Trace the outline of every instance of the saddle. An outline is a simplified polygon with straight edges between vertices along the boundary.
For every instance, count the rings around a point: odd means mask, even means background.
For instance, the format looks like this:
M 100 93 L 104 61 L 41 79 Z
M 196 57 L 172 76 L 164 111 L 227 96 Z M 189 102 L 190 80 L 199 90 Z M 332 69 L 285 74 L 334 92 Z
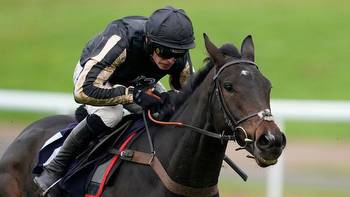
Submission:
M 51 192 L 53 196 L 88 196 L 92 197 L 96 195 L 110 179 L 122 162 L 117 158 L 118 154 L 116 152 L 120 151 L 140 135 L 144 129 L 144 124 L 142 120 L 139 116 L 132 116 L 132 115 L 124 118 L 121 123 L 119 123 L 116 130 L 109 134 L 92 142 L 86 150 L 77 157 L 75 161 L 71 164 L 67 173 L 55 187 Z M 48 140 L 40 151 L 38 164 L 33 168 L 33 174 L 39 174 L 42 172 L 44 164 L 50 161 L 50 158 L 54 158 L 55 152 L 63 143 L 65 139 L 76 125 L 78 123 L 72 123 L 66 128 L 57 133 L 57 134 Z

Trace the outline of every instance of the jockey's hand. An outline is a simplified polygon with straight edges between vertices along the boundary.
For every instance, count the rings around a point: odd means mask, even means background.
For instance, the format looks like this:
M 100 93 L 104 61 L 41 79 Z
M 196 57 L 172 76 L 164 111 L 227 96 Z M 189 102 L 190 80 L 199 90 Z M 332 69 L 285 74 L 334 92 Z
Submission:
M 133 97 L 134 103 L 135 103 L 142 107 L 143 109 L 147 110 L 149 109 L 156 110 L 160 107 L 161 103 L 160 97 L 157 95 L 155 93 L 152 89 L 140 89 L 136 87 L 135 88 L 133 93 Z
M 148 89 L 154 87 L 155 83 L 156 85 L 156 80 L 153 78 L 145 78 L 147 77 L 140 75 L 142 76 L 139 76 L 135 79 L 132 81 L 131 82 L 132 86 L 133 86 L 138 89 Z

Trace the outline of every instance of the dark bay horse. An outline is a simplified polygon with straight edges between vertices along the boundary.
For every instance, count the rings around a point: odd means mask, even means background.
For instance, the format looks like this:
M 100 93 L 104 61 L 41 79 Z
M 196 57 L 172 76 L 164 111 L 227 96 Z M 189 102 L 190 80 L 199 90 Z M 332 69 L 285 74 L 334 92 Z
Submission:
M 153 141 L 155 153 L 152 157 L 164 168 L 167 178 L 159 177 L 149 165 L 141 165 L 131 162 L 124 162 L 113 181 L 104 190 L 102 196 L 120 196 L 141 197 L 167 196 L 171 197 L 182 196 L 219 196 L 217 189 L 219 174 L 223 161 L 228 140 L 234 140 L 254 157 L 259 166 L 266 167 L 276 163 L 286 144 L 286 138 L 274 121 L 270 109 L 270 95 L 271 85 L 268 79 L 263 76 L 254 62 L 254 48 L 251 36 L 247 36 L 243 41 L 240 54 L 235 47 L 226 47 L 226 50 L 220 50 L 204 35 L 206 48 L 210 56 L 207 68 L 202 71 L 198 72 L 192 83 L 191 91 L 169 121 L 190 125 L 190 128 L 183 127 L 163 126 L 149 122 L 149 128 Z M 31 171 L 36 161 L 37 155 L 44 142 L 56 132 L 75 119 L 69 116 L 53 116 L 38 121 L 29 126 L 17 137 L 4 154 L 0 162 L 0 197 L 38 196 L 37 189 L 32 181 Z M 130 149 L 149 153 L 149 143 L 145 132 L 132 145 Z M 204 134 L 194 132 L 204 130 Z

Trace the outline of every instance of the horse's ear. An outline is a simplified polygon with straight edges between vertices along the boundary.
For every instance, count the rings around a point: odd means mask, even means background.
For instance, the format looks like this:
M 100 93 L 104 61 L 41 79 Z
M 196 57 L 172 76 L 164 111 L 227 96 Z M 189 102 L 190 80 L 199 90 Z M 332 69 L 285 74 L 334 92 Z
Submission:
M 221 67 L 225 62 L 225 58 L 224 56 L 214 44 L 209 40 L 208 36 L 204 33 L 203 32 L 203 36 L 205 41 L 205 45 L 208 52 L 210 56 L 211 57 L 212 57 L 215 63 L 218 67 Z
M 252 37 L 251 35 L 248 35 L 243 41 L 241 48 L 241 51 L 242 59 L 248 60 L 254 62 L 254 46 L 253 42 Z

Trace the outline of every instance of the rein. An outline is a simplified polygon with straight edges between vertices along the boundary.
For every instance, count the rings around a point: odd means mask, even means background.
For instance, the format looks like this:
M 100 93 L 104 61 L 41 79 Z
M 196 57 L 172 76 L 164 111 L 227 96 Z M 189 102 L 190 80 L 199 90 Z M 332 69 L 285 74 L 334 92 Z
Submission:
M 230 66 L 232 66 L 241 63 L 245 63 L 253 65 L 258 69 L 258 66 L 254 62 L 246 60 L 234 60 L 226 63 L 214 74 L 213 81 L 214 79 L 215 94 L 220 102 L 220 106 L 223 111 L 226 124 L 230 127 L 234 134 L 229 135 L 225 135 L 225 130 L 220 134 L 213 132 L 208 131 L 194 126 L 180 122 L 161 121 L 153 118 L 150 111 L 147 112 L 148 118 L 153 122 L 160 125 L 167 126 L 173 126 L 181 128 L 189 128 L 190 130 L 206 136 L 225 141 L 234 140 L 241 146 L 235 150 L 240 150 L 245 148 L 249 143 L 253 143 L 255 141 L 248 138 L 248 135 L 246 131 L 240 124 L 256 116 L 261 120 L 258 124 L 256 128 L 260 125 L 262 121 L 274 121 L 273 117 L 269 109 L 265 109 L 255 113 L 246 116 L 240 119 L 236 120 L 229 111 L 229 109 L 224 99 L 223 93 L 221 88 L 219 84 L 219 76 L 223 70 Z M 245 172 L 236 165 L 230 158 L 225 155 L 224 160 L 236 173 L 240 175 L 243 180 L 246 181 L 248 177 Z M 237 132 L 239 131 L 243 132 L 245 137 L 244 144 L 238 142 Z M 151 151 L 154 153 L 149 133 L 148 135 L 151 147 Z M 146 119 L 144 114 L 144 119 L 146 127 L 148 131 Z
M 252 143 L 255 141 L 248 138 L 248 135 L 243 127 L 239 126 L 241 123 L 246 121 L 253 117 L 257 116 L 263 121 L 274 121 L 272 114 L 269 109 L 265 109 L 255 113 L 246 116 L 240 119 L 236 120 L 229 111 L 229 109 L 224 99 L 223 93 L 221 88 L 219 84 L 219 76 L 224 69 L 231 66 L 241 63 L 245 63 L 253 65 L 258 67 L 254 62 L 246 60 L 235 60 L 227 62 L 223 65 L 213 77 L 215 90 L 215 94 L 219 100 L 221 108 L 223 111 L 226 124 L 232 129 L 233 133 L 232 135 L 224 135 L 225 131 L 221 134 L 216 133 L 212 132 L 187 124 L 180 122 L 169 122 L 161 121 L 154 119 L 148 110 L 148 118 L 153 122 L 160 125 L 167 126 L 173 126 L 185 128 L 188 128 L 195 132 L 214 138 L 224 141 L 234 140 L 235 141 L 237 140 L 237 136 L 236 131 L 239 127 L 244 133 L 246 137 L 244 140 L 247 143 Z
M 257 128 L 261 123 L 263 121 L 273 121 L 273 117 L 269 109 L 265 109 L 255 113 L 250 114 L 237 120 L 233 116 L 230 112 L 226 102 L 225 102 L 218 78 L 221 72 L 228 67 L 241 63 L 245 63 L 257 66 L 254 62 L 246 60 L 234 60 L 224 64 L 213 77 L 215 90 L 214 90 L 224 114 L 225 122 L 234 132 L 230 135 L 224 135 L 225 131 L 221 134 L 212 132 L 187 124 L 180 122 L 167 122 L 154 119 L 149 109 L 147 113 L 149 120 L 157 124 L 165 126 L 172 126 L 184 128 L 188 128 L 193 131 L 203 135 L 224 141 L 234 140 L 237 142 L 237 134 L 238 130 L 243 131 L 245 136 L 244 145 L 238 143 L 242 147 L 237 150 L 244 149 L 248 143 L 252 143 L 255 141 L 248 138 L 248 135 L 246 131 L 240 124 L 256 116 L 260 119 Z M 151 153 L 147 153 L 133 150 L 125 150 L 120 153 L 120 158 L 123 160 L 136 163 L 150 166 L 155 172 L 168 190 L 176 194 L 183 196 L 197 197 L 212 196 L 218 193 L 217 185 L 204 188 L 195 188 L 186 186 L 173 181 L 169 176 L 156 156 L 147 123 L 145 112 L 143 112 L 143 117 L 150 146 Z M 224 160 L 231 167 L 246 181 L 248 176 L 230 159 L 225 154 Z
M 185 128 L 190 128 L 191 130 L 201 134 L 204 135 L 214 138 L 222 140 L 235 140 L 234 136 L 230 135 L 226 135 L 210 132 L 206 130 L 187 124 L 179 122 L 170 122 L 160 121 L 153 118 L 150 111 L 148 111 L 148 118 L 153 122 L 160 125 L 167 126 L 173 126 Z

